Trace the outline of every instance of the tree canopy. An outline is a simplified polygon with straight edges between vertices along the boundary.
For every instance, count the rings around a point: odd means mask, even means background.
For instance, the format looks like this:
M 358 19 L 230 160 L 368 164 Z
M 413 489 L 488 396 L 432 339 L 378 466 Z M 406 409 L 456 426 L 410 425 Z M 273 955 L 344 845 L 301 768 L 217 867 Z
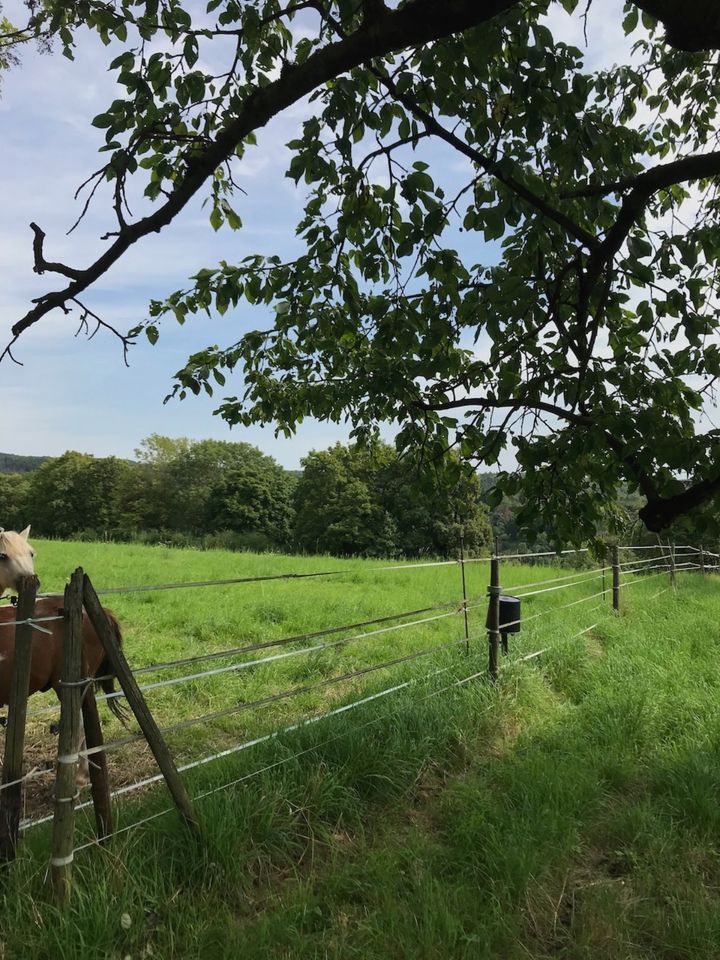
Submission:
M 271 422 L 291 433 L 306 416 L 350 421 L 355 439 L 368 440 L 383 421 L 398 424 L 398 446 L 436 460 L 456 448 L 463 464 L 494 464 L 506 448 L 513 449 L 519 469 L 500 473 L 495 496 L 522 494 L 526 527 L 552 530 L 559 540 L 579 541 L 615 520 L 615 492 L 623 481 L 645 498 L 640 516 L 655 531 L 713 501 L 720 490 L 719 430 L 705 427 L 701 412 L 720 373 L 716 276 L 720 252 L 718 131 L 720 16 L 713 0 L 683 6 L 664 0 L 627 3 L 623 27 L 636 44 L 624 64 L 591 68 L 580 49 L 553 36 L 547 15 L 560 5 L 549 0 L 458 0 L 385 3 L 381 0 L 210 1 L 205 12 L 178 0 L 46 1 L 32 17 L 26 34 L 56 38 L 69 57 L 85 26 L 113 45 L 119 95 L 93 123 L 106 132 L 103 165 L 88 184 L 113 183 L 115 226 L 94 263 L 82 268 L 45 259 L 43 229 L 33 223 L 35 270 L 64 277 L 67 284 L 40 297 L 13 327 L 14 339 L 55 309 L 73 310 L 101 325 L 84 296 L 134 243 L 168 225 L 198 191 L 208 191 L 211 226 L 242 228 L 234 203 L 236 166 L 252 151 L 257 129 L 309 95 L 315 109 L 292 146 L 288 176 L 307 188 L 305 211 L 296 229 L 305 249 L 292 261 L 261 255 L 199 268 L 189 287 L 152 302 L 144 333 L 155 343 L 166 318 L 184 319 L 201 310 L 241 313 L 243 304 L 272 306 L 274 322 L 225 346 L 199 351 L 177 375 L 176 394 L 223 388 L 234 373 L 238 392 L 221 400 L 218 412 L 231 423 Z M 127 191 L 143 187 L 148 210 L 133 220 L 126 206 Z M 581 17 L 575 0 L 562 0 L 562 8 Z
M 462 539 L 469 553 L 486 553 L 492 541 L 492 532 L 485 508 L 482 503 L 480 481 L 475 475 L 461 476 L 456 484 L 451 485 L 431 470 L 419 478 L 388 444 L 376 444 L 371 451 L 355 446 L 336 445 L 328 450 L 311 452 L 303 461 L 303 471 L 295 491 L 295 515 L 293 540 L 298 548 L 306 551 L 386 557 L 397 556 L 456 556 Z
M 127 540 L 179 545 L 261 550 L 297 550 L 307 553 L 382 557 L 457 556 L 463 538 L 467 553 L 487 552 L 492 535 L 478 477 L 470 475 L 451 486 L 435 469 L 418 475 L 391 447 L 379 443 L 372 451 L 339 444 L 326 451 L 311 451 L 299 478 L 250 444 L 168 437 L 153 434 L 140 444 L 135 462 L 68 451 L 58 458 L 46 458 L 34 469 L 22 474 L 0 472 L 0 497 L 3 525 L 18 530 L 31 523 L 35 535 L 68 538 Z

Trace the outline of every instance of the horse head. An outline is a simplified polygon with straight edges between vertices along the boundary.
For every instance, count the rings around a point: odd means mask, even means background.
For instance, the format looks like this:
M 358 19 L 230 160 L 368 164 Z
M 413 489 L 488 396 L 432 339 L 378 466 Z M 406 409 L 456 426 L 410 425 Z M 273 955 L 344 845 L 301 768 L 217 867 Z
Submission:
M 19 533 L 0 529 L 0 596 L 7 590 L 18 590 L 20 581 L 23 576 L 34 576 L 34 567 L 33 560 L 35 553 L 28 541 L 30 527 L 29 525 Z

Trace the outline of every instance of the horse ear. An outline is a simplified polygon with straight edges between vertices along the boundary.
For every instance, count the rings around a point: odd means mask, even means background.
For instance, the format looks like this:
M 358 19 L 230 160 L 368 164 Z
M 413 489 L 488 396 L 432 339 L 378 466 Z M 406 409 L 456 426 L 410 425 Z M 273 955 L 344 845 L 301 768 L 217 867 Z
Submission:
M 31 529 L 31 525 L 28 525 L 25 529 L 20 532 L 19 535 L 23 540 L 27 541 Z

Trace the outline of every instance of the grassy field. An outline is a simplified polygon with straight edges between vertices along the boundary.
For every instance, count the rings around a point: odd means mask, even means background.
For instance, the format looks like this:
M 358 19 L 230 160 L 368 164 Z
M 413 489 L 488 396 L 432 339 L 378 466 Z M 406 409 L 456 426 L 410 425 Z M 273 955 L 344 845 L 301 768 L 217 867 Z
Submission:
M 559 607 L 600 591 L 601 580 L 525 600 L 526 623 L 494 688 L 482 679 L 452 684 L 485 668 L 484 600 L 488 564 L 468 566 L 469 593 L 479 605 L 472 610 L 470 653 L 457 645 L 421 660 L 173 735 L 171 743 L 178 758 L 192 758 L 411 678 L 412 687 L 189 773 L 187 783 L 195 796 L 244 777 L 236 786 L 198 800 L 204 841 L 191 841 L 171 813 L 117 837 L 108 849 L 78 852 L 74 905 L 63 915 L 53 906 L 44 878 L 48 839 L 42 828 L 27 833 L 24 857 L 7 878 L 0 913 L 2 957 L 388 957 L 490 957 L 715 958 L 720 931 L 718 813 L 720 734 L 718 642 L 719 581 L 682 574 L 678 595 L 666 590 L 665 575 L 627 587 L 622 617 L 613 616 L 601 596 L 559 611 Z M 343 571 L 330 579 L 113 596 L 111 605 L 123 622 L 129 658 L 137 666 L 457 600 L 461 593 L 457 566 L 382 572 L 378 563 L 79 544 L 39 544 L 37 564 L 45 589 L 59 587 L 70 568 L 81 562 L 99 587 L 327 569 Z M 149 692 L 150 702 L 164 723 L 463 638 L 462 616 L 456 616 L 303 656 Z M 120 827 L 168 806 L 163 788 L 119 805 Z M 115 785 L 152 770 L 147 756 L 129 751 L 112 754 Z M 506 588 L 568 571 L 505 565 L 502 579 Z M 518 662 L 519 655 L 545 647 L 551 649 L 533 661 Z M 36 740 L 52 750 L 46 734 L 36 725 Z
M 464 643 L 464 624 L 459 608 L 462 591 L 459 565 L 388 568 L 394 563 L 172 549 L 159 547 L 47 542 L 36 544 L 43 591 L 61 590 L 68 574 L 80 561 L 99 589 L 294 573 L 339 571 L 335 577 L 105 595 L 102 600 L 113 609 L 122 624 L 127 654 L 134 668 L 271 641 L 429 607 L 451 606 L 387 623 L 205 663 L 142 677 L 146 684 L 229 666 L 241 668 L 147 691 L 157 721 L 165 727 L 294 688 L 315 685 L 315 690 L 253 710 L 237 712 L 167 734 L 180 764 L 210 754 L 320 712 L 372 690 L 457 662 Z M 538 649 L 548 637 L 567 638 L 594 621 L 587 614 L 602 598 L 597 598 L 574 608 L 529 621 L 515 646 L 522 651 Z M 484 651 L 488 562 L 466 564 L 471 646 Z M 109 753 L 113 783 L 121 787 L 155 770 L 149 750 L 138 743 Z M 54 693 L 33 699 L 32 709 L 44 711 L 32 720 L 30 755 L 39 765 L 47 755 L 47 725 L 58 711 Z M 527 616 L 594 594 L 602 588 L 600 579 L 526 600 Z M 449 647 L 412 663 L 370 673 L 351 681 L 316 687 L 334 677 L 442 645 Z M 534 569 L 508 564 L 502 572 L 505 586 L 569 573 L 544 566 Z M 33 784 L 32 805 L 37 810 L 49 804 L 53 782 Z M 106 739 L 117 739 L 126 735 L 118 723 L 107 720 Z M 320 647 L 309 654 L 301 652 L 309 647 Z

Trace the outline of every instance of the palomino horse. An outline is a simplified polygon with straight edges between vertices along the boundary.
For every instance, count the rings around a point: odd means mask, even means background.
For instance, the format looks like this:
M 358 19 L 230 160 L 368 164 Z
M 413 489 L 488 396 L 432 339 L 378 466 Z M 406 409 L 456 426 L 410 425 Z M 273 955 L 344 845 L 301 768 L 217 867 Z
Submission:
M 28 542 L 30 528 L 29 524 L 22 532 L 18 533 L 4 530 L 0 527 L 0 597 L 9 589 L 18 589 L 20 577 L 34 575 L 33 559 L 36 553 Z
M 35 631 L 32 641 L 32 650 L 29 695 L 54 689 L 59 698 L 63 661 L 64 620 L 60 618 L 41 623 L 42 632 Z M 0 595 L 7 590 L 17 590 L 21 577 L 34 574 L 33 563 L 34 551 L 28 542 L 29 527 L 19 533 L 0 530 Z M 105 693 L 114 693 L 112 670 L 101 641 L 84 611 L 82 632 L 84 665 L 88 677 L 100 677 L 99 684 Z M 15 636 L 12 627 L 2 625 L 12 623 L 16 618 L 15 606 L 0 606 L 0 707 L 7 706 L 13 670 L 15 651 Z M 39 598 L 36 602 L 34 618 L 58 617 L 62 604 L 60 596 Z M 121 643 L 121 631 L 115 618 L 107 608 L 105 612 L 119 646 Z M 124 712 L 116 698 L 109 698 L 107 703 L 111 711 L 124 723 Z M 81 777 L 87 777 L 87 759 L 82 764 Z

